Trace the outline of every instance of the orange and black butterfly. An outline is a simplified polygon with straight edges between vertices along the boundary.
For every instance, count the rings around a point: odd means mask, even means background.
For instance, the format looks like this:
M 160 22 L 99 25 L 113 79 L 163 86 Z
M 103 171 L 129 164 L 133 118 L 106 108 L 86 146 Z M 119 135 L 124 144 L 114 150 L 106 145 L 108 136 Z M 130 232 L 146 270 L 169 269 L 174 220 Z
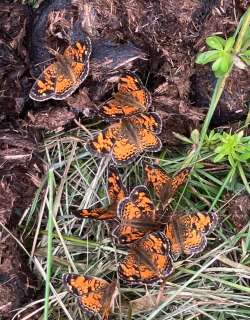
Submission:
M 216 213 L 211 213 L 199 212 L 197 213 L 177 213 L 169 217 L 166 225 L 164 231 L 165 236 L 167 237 L 170 243 L 172 257 L 175 259 L 179 257 L 179 255 L 183 253 L 187 255 L 195 254 L 201 252 L 205 248 L 207 244 L 207 240 L 206 235 L 213 231 L 217 223 L 218 219 Z
M 29 95 L 31 99 L 38 101 L 44 101 L 50 99 L 62 100 L 71 95 L 87 77 L 89 69 L 89 60 L 91 52 L 91 41 L 87 35 L 84 40 L 76 41 L 68 46 L 62 54 L 55 52 L 55 62 L 46 67 L 42 73 L 38 78 L 32 88 Z
M 108 320 L 114 304 L 114 300 L 118 293 L 117 283 L 116 279 L 110 283 L 103 279 L 91 276 L 82 276 L 75 274 L 65 274 L 63 277 L 63 283 L 66 289 L 71 293 L 78 298 L 78 302 L 80 306 L 88 315 L 93 316 L 101 320 Z
M 148 191 L 145 186 L 136 186 L 131 192 L 129 196 L 125 198 L 119 203 L 117 212 L 117 216 L 120 221 L 117 227 L 113 232 L 113 236 L 116 238 L 118 243 L 123 245 L 127 245 L 143 237 L 146 233 L 154 231 L 160 229 L 162 225 L 160 219 L 159 213 L 156 210 L 154 205 L 151 199 Z
M 155 282 L 159 282 L 164 280 L 173 270 L 173 266 L 172 259 L 170 253 L 170 248 L 169 243 L 167 239 L 162 232 L 157 232 L 149 233 L 139 240 L 134 243 L 131 247 L 129 253 L 120 263 L 118 267 L 118 273 L 120 278 L 124 281 L 131 284 L 151 284 Z
M 132 162 L 142 153 L 147 151 L 152 152 L 156 152 L 160 150 L 162 146 L 161 141 L 157 136 L 161 131 L 161 119 L 157 113 L 152 112 L 150 113 L 139 113 L 128 118 L 124 118 L 116 122 L 112 123 L 105 129 L 89 140 L 86 145 L 86 149 L 92 154 L 101 157 L 110 156 L 115 164 L 120 165 L 126 165 Z
M 176 175 L 173 177 L 169 177 L 163 169 L 156 165 L 150 165 L 146 164 L 144 168 L 146 174 L 146 178 L 148 185 L 152 186 L 157 196 L 160 200 L 164 209 L 168 205 L 171 199 L 176 192 L 178 188 L 184 184 L 187 180 L 189 176 L 191 168 L 186 168 L 182 170 Z
M 108 181 L 108 193 L 110 204 L 106 207 L 97 207 L 88 209 L 84 209 L 79 212 L 80 211 L 74 212 L 73 212 L 76 217 L 81 218 L 90 218 L 98 220 L 111 220 L 116 218 L 117 216 L 117 209 L 118 203 L 126 197 L 127 193 L 127 192 L 122 182 L 117 169 L 113 166 L 109 166 Z
M 119 80 L 117 92 L 113 94 L 111 99 L 101 105 L 99 111 L 101 116 L 106 119 L 118 119 L 122 118 L 129 117 L 138 113 L 147 112 L 151 104 L 151 96 L 147 89 L 146 89 L 141 81 L 138 76 L 131 72 L 126 72 L 121 76 Z

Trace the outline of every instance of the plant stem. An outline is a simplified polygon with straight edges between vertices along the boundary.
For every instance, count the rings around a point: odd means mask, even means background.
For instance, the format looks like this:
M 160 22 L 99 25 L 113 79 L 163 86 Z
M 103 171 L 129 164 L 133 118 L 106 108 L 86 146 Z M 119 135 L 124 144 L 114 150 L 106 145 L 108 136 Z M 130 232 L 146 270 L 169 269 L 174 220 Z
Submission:
M 230 74 L 233 67 L 233 65 L 232 65 L 224 76 L 218 79 L 212 97 L 208 112 L 201 131 L 200 141 L 194 157 L 194 161 L 197 161 L 208 129 L 213 115 L 219 101 L 224 89 L 226 81 Z M 250 23 L 250 7 L 249 7 L 244 16 L 244 17 L 241 28 L 238 35 L 234 50 L 235 54 L 235 55 L 239 53 L 241 48 L 244 37 Z
M 218 79 L 213 93 L 209 109 L 205 120 L 201 131 L 200 140 L 194 158 L 195 162 L 199 156 L 200 151 L 202 147 L 205 137 L 213 115 L 221 96 L 223 92 L 226 80 L 229 74 L 229 73 L 223 77 Z
M 44 320 L 48 320 L 49 312 L 49 304 L 50 284 L 51 273 L 52 261 L 52 250 L 53 230 L 53 192 L 54 174 L 52 169 L 50 169 L 48 173 L 48 177 L 49 197 L 49 201 L 48 214 L 49 212 L 48 219 L 48 234 L 47 255 L 47 269 L 46 278 L 45 297 L 44 318 Z
M 210 211 L 212 211 L 217 203 L 217 202 L 225 188 L 228 183 L 233 176 L 235 172 L 235 168 L 233 166 L 230 171 L 228 173 L 224 181 L 224 182 L 215 198 L 209 210 Z
M 238 167 L 241 178 L 243 182 L 248 193 L 250 194 L 250 187 L 248 182 L 244 171 L 241 164 L 242 163 L 238 163 Z
M 237 40 L 235 46 L 234 51 L 236 55 L 240 52 L 242 45 L 242 43 L 244 39 L 245 33 L 246 33 L 250 23 L 250 7 L 249 7 L 244 15 L 244 21 L 243 21 L 241 29 L 237 38 Z

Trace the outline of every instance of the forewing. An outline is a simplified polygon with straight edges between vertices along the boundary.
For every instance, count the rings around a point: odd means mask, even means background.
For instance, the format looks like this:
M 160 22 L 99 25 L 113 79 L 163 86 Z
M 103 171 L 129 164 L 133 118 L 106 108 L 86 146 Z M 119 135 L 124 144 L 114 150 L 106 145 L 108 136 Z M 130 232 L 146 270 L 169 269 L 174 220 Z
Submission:
M 155 165 L 154 166 L 146 164 L 144 170 L 145 170 L 147 183 L 151 186 L 152 186 L 158 198 L 161 198 L 162 190 L 164 188 L 169 189 L 169 192 L 171 192 L 172 185 L 172 181 L 171 177 L 168 176 L 165 171 L 160 168 L 159 166 Z
M 115 166 L 111 166 L 113 165 L 109 166 L 108 183 L 108 192 L 111 204 L 112 203 L 116 203 L 118 206 L 118 202 L 125 198 L 127 193 L 126 188 L 125 188 L 119 175 L 119 173 Z
M 173 193 L 175 193 L 179 187 L 186 183 L 187 180 L 189 176 L 191 169 L 192 168 L 186 168 L 182 170 L 176 175 L 172 178 L 172 187 Z
M 140 113 L 136 115 L 131 118 L 131 121 L 134 127 L 146 129 L 156 134 L 158 134 L 161 132 L 162 126 L 162 122 L 160 116 L 158 115 L 159 114 L 154 112 L 151 112 L 147 113 Z
M 91 52 L 91 42 L 89 38 L 87 36 L 85 41 L 78 41 L 68 46 L 65 50 L 63 54 L 65 57 L 69 57 L 73 61 L 85 64 L 88 62 Z
M 137 130 L 130 122 L 130 120 L 128 120 L 129 122 L 125 124 L 122 122 L 119 124 L 121 125 L 119 135 L 117 135 L 117 139 L 114 142 L 113 148 L 112 151 L 112 159 L 115 164 L 119 166 L 124 166 L 129 164 L 133 162 L 137 158 L 141 151 L 138 146 L 137 135 L 138 137 Z
M 88 74 L 89 70 L 89 60 L 91 52 L 91 44 L 90 40 L 87 36 L 85 41 L 77 41 L 76 43 L 72 44 L 65 49 L 64 54 L 65 57 L 69 58 L 70 61 L 72 61 L 71 66 L 71 68 L 75 76 L 75 79 L 78 85 L 84 81 Z
M 46 68 L 45 69 L 36 81 L 30 91 L 29 95 L 31 99 L 38 101 L 42 101 L 47 100 L 54 97 L 55 93 L 56 82 L 57 76 L 57 63 L 55 62 L 50 65 Z
M 86 149 L 92 154 L 97 156 L 102 157 L 108 154 L 112 151 L 114 143 L 115 143 L 116 139 L 118 139 L 121 132 L 121 123 L 118 122 L 111 125 L 105 129 L 100 132 L 95 136 L 88 141 L 86 145 Z
M 104 207 L 97 207 L 88 209 L 84 209 L 80 211 L 71 212 L 78 218 L 88 218 L 98 220 L 106 220 L 115 219 L 116 217 L 116 208 L 115 208 L 111 205 L 108 206 L 103 208 Z

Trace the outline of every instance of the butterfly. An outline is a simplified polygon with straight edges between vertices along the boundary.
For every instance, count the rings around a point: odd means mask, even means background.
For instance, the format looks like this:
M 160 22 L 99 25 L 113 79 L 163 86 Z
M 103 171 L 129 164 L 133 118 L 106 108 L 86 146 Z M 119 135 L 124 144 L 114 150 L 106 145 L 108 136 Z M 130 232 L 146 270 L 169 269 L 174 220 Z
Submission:
M 206 235 L 213 231 L 217 223 L 218 219 L 216 213 L 211 213 L 199 212 L 197 213 L 177 213 L 170 216 L 165 227 L 164 232 L 170 243 L 172 256 L 176 260 L 182 252 L 187 255 L 195 254 L 201 252 L 205 248 L 207 244 L 207 240 Z
M 90 38 L 86 36 L 84 42 L 83 40 L 75 42 L 68 46 L 62 54 L 55 52 L 55 62 L 46 67 L 42 73 L 38 78 L 31 89 L 29 95 L 31 99 L 38 101 L 44 101 L 50 99 L 61 100 L 66 98 L 72 94 L 87 77 L 89 69 L 89 60 L 91 52 L 91 43 Z
M 67 290 L 78 298 L 78 302 L 80 306 L 88 315 L 92 315 L 99 319 L 104 320 L 108 320 L 110 314 L 112 310 L 114 304 L 114 300 L 118 293 L 117 283 L 116 279 L 110 283 L 103 279 L 91 276 L 82 276 L 75 274 L 70 273 L 63 275 L 63 284 Z
M 99 112 L 102 117 L 106 119 L 118 119 L 131 116 L 139 113 L 148 111 L 151 104 L 151 96 L 147 89 L 144 86 L 138 76 L 131 72 L 126 72 L 121 76 L 119 80 L 117 92 L 113 93 L 112 98 L 100 106 Z
M 119 244 L 126 245 L 130 244 L 135 241 L 143 237 L 146 233 L 154 231 L 159 230 L 162 225 L 160 219 L 159 213 L 156 210 L 154 205 L 151 199 L 148 191 L 145 186 L 136 186 L 131 192 L 129 196 L 120 201 L 117 211 L 117 216 L 120 221 L 116 229 L 114 229 L 113 234 Z
M 161 131 L 161 120 L 158 114 L 153 112 L 149 113 L 140 113 L 131 117 L 119 120 L 119 121 L 112 123 L 105 129 L 89 140 L 86 145 L 86 149 L 92 154 L 102 157 L 110 155 L 115 165 L 127 165 L 131 163 L 143 152 L 147 151 L 156 152 L 160 150 L 162 146 L 161 141 L 157 136 Z
M 182 170 L 176 175 L 173 177 L 169 177 L 163 169 L 156 165 L 150 165 L 146 164 L 144 168 L 148 185 L 152 186 L 157 196 L 160 200 L 164 209 L 168 205 L 171 199 L 176 192 L 178 188 L 184 184 L 189 176 L 191 168 L 186 168 Z
M 150 284 L 164 280 L 173 270 L 173 266 L 172 259 L 170 253 L 170 248 L 169 243 L 167 239 L 162 232 L 157 232 L 149 233 L 139 240 L 134 243 L 131 248 L 127 256 L 119 263 L 118 270 L 118 274 L 121 279 L 126 282 L 132 284 Z
M 73 212 L 76 217 L 81 218 L 90 218 L 98 220 L 106 220 L 115 219 L 117 216 L 117 208 L 119 201 L 120 201 L 126 197 L 127 193 L 126 189 L 122 183 L 122 182 L 117 169 L 113 166 L 111 165 L 109 166 L 108 181 L 108 192 L 110 203 L 108 206 L 104 207 L 97 207 L 89 209 L 84 209 L 81 211 Z

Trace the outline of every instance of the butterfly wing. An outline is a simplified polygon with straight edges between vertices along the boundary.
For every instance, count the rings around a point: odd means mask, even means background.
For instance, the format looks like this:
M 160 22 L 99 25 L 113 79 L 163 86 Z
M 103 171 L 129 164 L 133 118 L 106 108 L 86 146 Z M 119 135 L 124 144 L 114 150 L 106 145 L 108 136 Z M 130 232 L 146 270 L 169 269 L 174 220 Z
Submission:
M 119 243 L 126 245 L 131 243 L 143 237 L 147 232 L 155 230 L 160 226 L 156 222 L 156 214 L 153 202 L 151 201 L 150 196 L 146 187 L 144 186 L 136 186 L 132 191 L 129 196 L 125 198 L 120 202 L 118 206 L 117 215 L 120 220 L 120 223 L 116 229 L 114 230 L 113 235 L 117 238 Z
M 57 76 L 57 63 L 55 62 L 50 65 L 46 68 L 45 69 L 36 81 L 33 86 L 31 90 L 29 95 L 31 99 L 38 101 L 42 101 L 47 100 L 54 97 L 55 93 L 55 89 Z
M 180 187 L 184 184 L 185 184 L 189 176 L 191 169 L 192 168 L 185 168 L 182 170 L 176 175 L 172 178 L 172 188 L 174 194 L 179 188 Z
M 88 74 L 89 68 L 89 60 L 92 48 L 91 46 L 91 42 L 89 38 L 90 37 L 86 37 L 85 41 L 77 41 L 76 43 L 72 44 L 66 48 L 63 55 L 67 58 L 72 62 L 71 67 L 75 76 L 77 81 L 79 84 L 84 81 Z
M 121 262 L 118 267 L 118 273 L 121 279 L 131 284 L 148 284 L 163 280 L 166 277 L 172 272 L 173 268 L 172 260 L 170 254 L 169 243 L 165 236 L 160 232 L 154 232 L 146 235 L 135 243 L 131 251 Z
M 126 190 L 122 182 L 117 169 L 113 166 L 109 166 L 108 181 L 108 192 L 110 203 L 111 204 L 106 207 L 97 207 L 88 209 L 84 209 L 79 212 L 80 211 L 73 212 L 74 215 L 78 218 L 90 218 L 98 220 L 106 220 L 115 219 L 116 217 L 118 202 L 124 198 L 125 198 L 126 194 Z
M 80 276 L 76 274 L 65 274 L 63 277 L 63 283 L 65 287 L 69 292 L 78 297 L 79 304 L 82 309 L 89 314 L 101 317 L 103 312 L 103 305 L 104 297 L 106 293 L 109 289 L 110 283 L 103 279 L 90 276 Z
M 108 190 L 109 198 L 111 203 L 117 203 L 126 197 L 127 192 L 126 189 L 123 184 L 118 171 L 116 167 L 112 165 L 109 166 L 108 183 Z
M 109 119 L 118 119 L 126 117 L 129 117 L 138 113 L 147 111 L 151 103 L 151 96 L 147 89 L 143 85 L 140 79 L 134 74 L 130 72 L 127 72 L 122 75 L 119 80 L 118 86 L 118 90 L 114 95 L 113 93 L 113 98 L 106 102 L 102 105 L 99 110 L 102 117 Z
M 217 222 L 217 215 L 214 213 L 207 213 L 197 212 L 199 213 L 183 214 L 176 214 L 172 216 L 170 220 L 167 224 L 164 231 L 167 238 L 169 239 L 171 247 L 171 251 L 174 258 L 178 258 L 181 253 L 184 253 L 188 255 L 197 253 L 201 252 L 205 248 L 207 243 L 206 234 L 210 233 L 214 228 Z
M 89 69 L 89 59 L 91 52 L 91 43 L 88 37 L 85 42 L 77 42 L 67 47 L 62 55 L 58 54 L 58 61 L 53 63 L 47 67 L 36 81 L 32 88 L 30 92 L 30 98 L 37 101 L 42 101 L 50 99 L 62 100 L 71 95 L 78 87 L 84 80 L 87 77 Z
M 120 136 L 122 128 L 121 129 L 121 124 L 122 123 L 118 122 L 109 126 L 105 129 L 100 132 L 95 136 L 88 141 L 86 145 L 86 148 L 90 153 L 99 157 L 102 157 L 106 155 L 111 153 L 113 146 L 115 142 Z

